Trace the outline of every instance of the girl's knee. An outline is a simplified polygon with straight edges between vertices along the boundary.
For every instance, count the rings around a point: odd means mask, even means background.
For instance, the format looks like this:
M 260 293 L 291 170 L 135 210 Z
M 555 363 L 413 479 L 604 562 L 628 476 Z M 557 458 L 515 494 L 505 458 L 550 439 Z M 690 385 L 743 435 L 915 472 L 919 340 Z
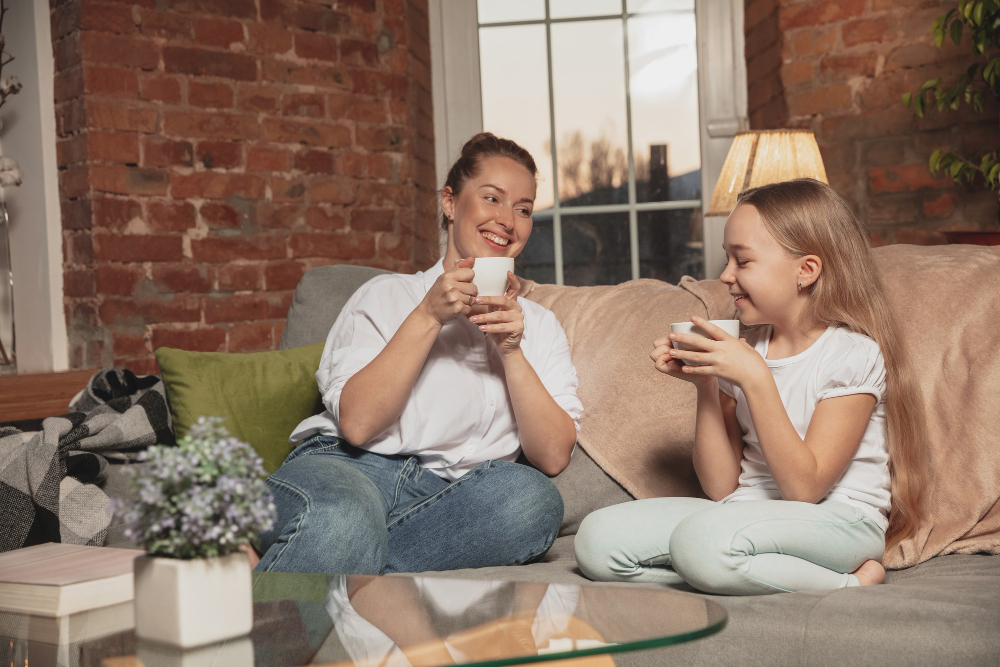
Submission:
M 584 576 L 594 581 L 619 581 L 626 580 L 628 574 L 635 571 L 637 565 L 627 559 L 623 550 L 622 539 L 615 516 L 614 507 L 608 507 L 594 512 L 586 516 L 582 522 L 574 539 L 574 548 L 577 564 Z
M 705 516 L 694 515 L 681 521 L 672 533 L 669 543 L 672 568 L 690 585 L 704 592 L 724 594 L 729 587 L 730 581 L 737 568 L 730 546 L 730 541 L 718 525 L 711 521 L 707 521 Z

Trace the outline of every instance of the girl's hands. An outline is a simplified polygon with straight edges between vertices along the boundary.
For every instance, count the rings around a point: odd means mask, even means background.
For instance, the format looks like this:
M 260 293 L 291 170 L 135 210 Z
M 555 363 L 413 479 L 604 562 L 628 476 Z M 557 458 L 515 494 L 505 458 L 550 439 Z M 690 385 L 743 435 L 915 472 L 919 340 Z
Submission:
M 659 371 L 673 377 L 693 383 L 700 389 L 707 389 L 716 384 L 716 378 L 706 375 L 694 375 L 683 372 L 683 363 L 672 355 L 674 351 L 669 337 L 665 336 L 654 341 L 654 349 L 650 356 L 654 363 L 654 367 Z
M 770 374 L 762 356 L 743 339 L 737 339 L 703 318 L 695 316 L 691 318 L 692 322 L 712 337 L 711 339 L 692 334 L 670 333 L 666 340 L 667 345 L 675 341 L 688 347 L 688 350 L 679 350 L 669 347 L 664 355 L 672 361 L 664 364 L 663 372 L 698 383 L 694 378 L 721 378 L 741 387 Z M 689 361 L 704 365 L 697 366 L 684 366 L 678 361 L 682 357 Z M 668 372 L 668 370 L 679 369 L 679 372 Z
M 478 325 L 480 330 L 488 334 L 497 346 L 502 355 L 506 356 L 519 350 L 524 328 L 524 319 L 521 307 L 516 300 L 520 289 L 520 284 L 513 272 L 507 271 L 508 288 L 505 294 L 501 296 L 484 296 L 475 298 L 476 304 L 489 306 L 488 312 L 470 317 L 470 321 Z
M 471 313 L 479 289 L 471 282 L 474 276 L 473 266 L 475 258 L 469 257 L 457 261 L 452 270 L 444 272 L 431 287 L 421 303 L 421 307 L 438 323 L 442 325 L 460 316 L 467 316 Z

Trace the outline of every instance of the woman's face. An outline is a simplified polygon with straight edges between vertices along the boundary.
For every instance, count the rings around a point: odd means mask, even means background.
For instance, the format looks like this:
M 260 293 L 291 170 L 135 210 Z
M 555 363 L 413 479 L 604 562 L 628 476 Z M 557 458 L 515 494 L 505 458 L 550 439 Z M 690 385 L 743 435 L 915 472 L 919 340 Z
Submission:
M 452 221 L 449 226 L 452 241 L 459 257 L 515 257 L 521 252 L 532 230 L 532 213 L 536 192 L 535 178 L 524 166 L 507 157 L 489 157 L 481 159 L 479 174 L 466 182 L 456 197 L 449 187 L 441 193 L 442 211 Z

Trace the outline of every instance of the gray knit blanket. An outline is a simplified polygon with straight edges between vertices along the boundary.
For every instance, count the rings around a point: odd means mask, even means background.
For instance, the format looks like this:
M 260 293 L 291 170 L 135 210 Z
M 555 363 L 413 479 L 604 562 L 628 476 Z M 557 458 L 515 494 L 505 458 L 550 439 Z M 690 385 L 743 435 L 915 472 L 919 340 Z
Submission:
M 102 546 L 112 518 L 108 498 L 101 488 L 106 478 L 108 459 L 133 460 L 143 450 L 154 444 L 175 444 L 163 383 L 158 376 L 137 376 L 129 370 L 106 368 L 96 373 L 85 388 L 71 401 L 69 414 L 44 419 L 40 432 L 23 432 L 11 427 L 0 428 L 0 552 L 46 542 Z

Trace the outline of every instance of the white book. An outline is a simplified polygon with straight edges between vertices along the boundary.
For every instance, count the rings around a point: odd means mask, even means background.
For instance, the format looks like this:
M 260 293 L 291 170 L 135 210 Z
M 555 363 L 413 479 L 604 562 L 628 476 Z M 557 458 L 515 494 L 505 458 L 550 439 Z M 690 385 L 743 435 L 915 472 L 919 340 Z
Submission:
M 0 554 L 0 609 L 42 616 L 56 617 L 133 600 L 133 564 L 136 557 L 144 555 L 144 551 L 54 543 L 47 543 Z

